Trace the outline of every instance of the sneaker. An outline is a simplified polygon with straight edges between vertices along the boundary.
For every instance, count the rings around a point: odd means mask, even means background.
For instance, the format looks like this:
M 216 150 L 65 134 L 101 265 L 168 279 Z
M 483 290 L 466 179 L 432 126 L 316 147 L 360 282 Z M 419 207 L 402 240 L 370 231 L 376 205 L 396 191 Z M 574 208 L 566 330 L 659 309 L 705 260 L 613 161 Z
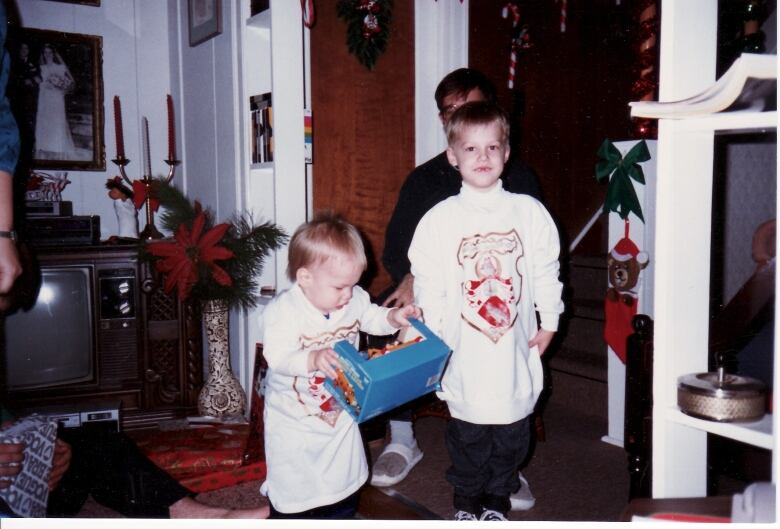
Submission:
M 480 516 L 479 521 L 508 521 L 506 517 L 501 513 L 497 511 L 490 509 L 485 509 Z
M 520 488 L 514 493 L 510 495 L 511 511 L 523 511 L 531 509 L 535 504 L 535 498 L 532 494 L 528 482 L 521 472 L 518 472 L 518 477 L 521 483 Z
M 459 521 L 478 521 L 478 518 L 472 513 L 460 510 L 455 513 L 454 520 Z

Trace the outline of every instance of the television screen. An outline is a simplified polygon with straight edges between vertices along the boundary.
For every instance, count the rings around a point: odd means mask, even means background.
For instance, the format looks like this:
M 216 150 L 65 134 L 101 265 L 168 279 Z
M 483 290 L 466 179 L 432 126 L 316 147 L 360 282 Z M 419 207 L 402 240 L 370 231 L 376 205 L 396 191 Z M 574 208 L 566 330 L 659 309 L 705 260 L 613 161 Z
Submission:
M 30 310 L 17 312 L 8 316 L 5 322 L 5 353 L 6 387 L 10 390 L 30 389 L 89 381 L 93 379 L 93 346 L 92 311 L 90 267 L 43 267 L 41 284 L 37 300 Z

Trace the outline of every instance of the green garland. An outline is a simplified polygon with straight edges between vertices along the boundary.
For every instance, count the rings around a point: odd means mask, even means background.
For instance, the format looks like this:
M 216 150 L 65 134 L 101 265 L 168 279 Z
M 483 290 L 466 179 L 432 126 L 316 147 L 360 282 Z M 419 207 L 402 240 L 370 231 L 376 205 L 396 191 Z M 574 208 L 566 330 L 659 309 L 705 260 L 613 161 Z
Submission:
M 339 0 L 337 7 L 337 15 L 347 22 L 347 45 L 349 52 L 354 54 L 360 63 L 370 70 L 372 70 L 377 59 L 386 49 L 390 31 L 389 29 L 392 17 L 393 0 Z
M 223 285 L 214 279 L 213 275 L 206 263 L 194 261 L 197 272 L 197 280 L 187 296 L 201 301 L 214 300 L 224 300 L 230 307 L 237 306 L 247 309 L 256 306 L 258 299 L 258 288 L 257 277 L 262 271 L 264 262 L 269 253 L 283 245 L 288 240 L 285 232 L 270 221 L 255 225 L 250 215 L 237 213 L 226 223 L 230 226 L 217 244 L 231 251 L 234 257 L 216 262 L 230 277 L 232 281 L 230 285 Z M 192 201 L 178 189 L 162 180 L 156 180 L 155 196 L 165 209 L 159 217 L 160 225 L 175 234 L 182 224 L 191 231 L 196 217 L 201 213 L 205 218 L 204 233 L 215 227 L 214 213 L 208 209 L 201 210 L 200 204 Z M 155 243 L 172 244 L 168 241 L 151 241 L 141 246 L 140 257 L 145 260 L 149 260 L 157 266 L 161 260 L 150 252 L 147 247 Z M 185 254 L 193 255 L 193 248 L 187 248 Z

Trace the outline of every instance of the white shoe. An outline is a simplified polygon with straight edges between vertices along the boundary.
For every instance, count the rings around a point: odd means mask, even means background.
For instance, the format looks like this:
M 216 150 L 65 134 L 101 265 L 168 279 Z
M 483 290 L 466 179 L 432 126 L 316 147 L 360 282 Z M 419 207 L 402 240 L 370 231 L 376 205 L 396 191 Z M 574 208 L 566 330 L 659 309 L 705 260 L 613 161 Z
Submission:
M 518 472 L 518 477 L 521 483 L 520 488 L 514 493 L 510 495 L 511 511 L 524 511 L 533 508 L 535 504 L 535 498 L 532 494 L 529 487 L 528 482 L 521 472 Z
M 478 521 L 478 518 L 472 513 L 466 511 L 460 510 L 454 515 L 454 520 L 459 521 Z
M 507 518 L 501 513 L 497 511 L 490 509 L 485 509 L 479 517 L 479 521 L 507 521 Z
M 405 479 L 414 466 L 422 459 L 423 453 L 419 448 L 415 442 L 412 448 L 402 444 L 392 443 L 386 445 L 384 449 L 373 466 L 372 470 L 371 485 L 379 487 L 386 487 L 394 485 Z

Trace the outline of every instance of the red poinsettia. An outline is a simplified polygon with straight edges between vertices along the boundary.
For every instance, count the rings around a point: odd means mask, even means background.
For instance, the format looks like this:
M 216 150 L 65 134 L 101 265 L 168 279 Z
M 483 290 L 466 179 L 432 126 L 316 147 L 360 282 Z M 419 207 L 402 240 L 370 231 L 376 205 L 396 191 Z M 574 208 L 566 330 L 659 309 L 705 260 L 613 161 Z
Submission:
M 199 268 L 206 265 L 211 276 L 220 286 L 232 286 L 232 278 L 224 269 L 214 262 L 234 258 L 234 252 L 218 244 L 231 226 L 227 223 L 218 224 L 200 236 L 207 219 L 198 206 L 191 233 L 185 224 L 180 224 L 175 233 L 175 242 L 154 242 L 147 245 L 148 253 L 163 258 L 155 262 L 155 266 L 158 271 L 165 274 L 164 290 L 167 294 L 176 288 L 180 300 L 185 300 L 198 280 Z

